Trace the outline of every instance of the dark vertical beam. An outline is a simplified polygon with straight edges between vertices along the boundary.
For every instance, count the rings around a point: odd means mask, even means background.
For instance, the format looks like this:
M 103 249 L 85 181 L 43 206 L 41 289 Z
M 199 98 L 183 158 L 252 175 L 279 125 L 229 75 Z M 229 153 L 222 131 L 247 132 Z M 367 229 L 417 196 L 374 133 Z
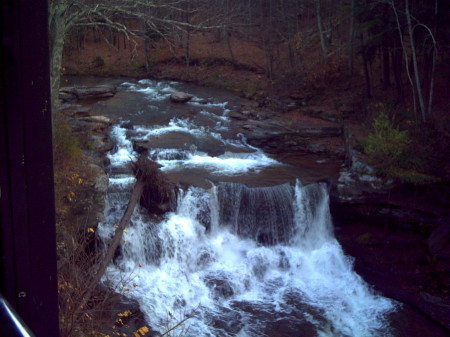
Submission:
M 0 290 L 37 337 L 59 336 L 56 267 L 56 244 L 52 156 L 52 129 L 50 105 L 49 57 L 48 48 L 48 17 L 47 0 L 3 0 L 1 4 L 1 19 L 2 45 L 0 64 L 0 99 L 1 107 L 0 130 L 0 218 L 1 222 L 0 239 L 1 258 L 0 263 L 1 273 Z

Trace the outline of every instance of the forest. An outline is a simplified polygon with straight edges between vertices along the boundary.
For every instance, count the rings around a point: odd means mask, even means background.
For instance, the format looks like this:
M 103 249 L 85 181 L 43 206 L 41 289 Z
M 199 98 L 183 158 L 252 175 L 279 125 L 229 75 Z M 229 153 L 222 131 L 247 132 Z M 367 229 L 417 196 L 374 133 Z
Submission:
M 103 173 L 93 166 L 85 165 L 96 146 L 67 117 L 59 95 L 68 78 L 86 76 L 184 81 L 207 87 L 224 89 L 253 102 L 256 110 L 270 113 L 293 126 L 311 118 L 337 124 L 343 131 L 342 154 L 329 156 L 344 166 L 353 160 L 361 160 L 374 168 L 374 175 L 389 186 L 389 196 L 401 199 L 402 208 L 413 194 L 416 200 L 442 198 L 434 205 L 440 215 L 438 220 L 411 219 L 417 214 L 409 209 L 402 215 L 390 221 L 403 230 L 412 222 L 418 225 L 412 231 L 423 241 L 449 217 L 445 207 L 450 179 L 450 117 L 448 113 L 449 45 L 448 2 L 441 0 L 427 1 L 407 0 L 160 0 L 49 0 L 49 35 L 52 101 L 54 108 L 54 149 L 59 268 L 60 324 L 62 336 L 107 336 L 120 335 L 149 336 L 152 332 L 139 309 L 124 306 L 116 293 L 98 286 L 99 280 L 115 252 L 110 250 L 107 259 L 102 255 L 93 214 L 85 215 L 87 204 L 105 204 L 100 194 L 91 190 Z M 448 267 L 448 256 L 440 259 L 433 256 L 428 259 L 421 275 L 430 283 L 428 291 L 448 301 L 445 271 Z M 375 202 L 340 204 L 333 201 L 332 212 L 337 221 L 350 221 L 350 211 L 369 219 L 383 203 L 380 196 Z M 172 317 L 162 336 L 183 336 L 183 324 L 191 318 L 191 313 L 176 319 Z M 371 250 L 369 233 L 359 230 L 358 235 L 339 238 L 365 244 Z M 410 302 L 448 330 L 448 320 L 421 307 L 415 299 Z M 150 163 L 152 175 L 158 177 L 159 189 L 169 184 Z

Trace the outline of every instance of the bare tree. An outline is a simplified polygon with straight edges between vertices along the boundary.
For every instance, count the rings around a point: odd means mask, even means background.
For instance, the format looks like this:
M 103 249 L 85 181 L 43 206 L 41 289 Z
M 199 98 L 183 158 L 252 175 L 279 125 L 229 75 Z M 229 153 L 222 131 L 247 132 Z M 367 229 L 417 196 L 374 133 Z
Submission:
M 419 106 L 422 122 L 426 121 L 431 113 L 433 98 L 435 62 L 437 51 L 437 43 L 434 35 L 431 29 L 426 25 L 420 22 L 411 14 L 411 10 L 409 0 L 405 0 L 405 9 L 402 13 L 396 5 L 394 0 L 390 0 L 390 4 L 396 18 L 397 27 L 405 61 L 405 66 L 412 91 L 414 112 L 417 112 L 417 99 L 419 102 Z M 420 77 L 420 72 L 416 44 L 416 36 L 415 29 L 422 29 L 425 33 L 431 43 L 431 69 L 425 69 L 427 76 L 428 83 L 424 84 Z M 423 86 L 428 86 L 429 90 L 427 98 L 423 92 Z M 403 14 L 406 21 L 406 28 L 402 25 L 400 16 Z M 412 73 L 409 66 L 409 54 L 411 55 Z M 435 2 L 435 16 L 437 16 L 437 2 Z M 404 33 L 408 38 L 408 43 L 405 42 Z M 415 22 L 413 23 L 413 18 Z
M 325 60 L 328 58 L 328 48 L 324 29 L 322 20 L 321 5 L 321 0 L 315 0 L 317 25 L 318 29 L 323 56 Z
M 174 29 L 183 30 L 201 29 L 207 26 L 207 22 L 214 20 L 209 18 L 203 22 L 191 22 L 185 18 L 194 15 L 197 10 L 189 10 L 190 4 L 194 1 L 184 0 L 103 0 L 96 1 L 90 0 L 49 0 L 49 34 L 51 75 L 52 103 L 56 103 L 61 73 L 61 64 L 65 40 L 69 32 L 75 27 L 85 26 L 90 27 L 106 27 L 122 34 L 136 45 L 136 37 L 148 38 L 158 36 L 169 42 L 167 36 L 168 32 Z M 132 30 L 128 28 L 127 21 L 141 22 L 140 29 Z M 199 6 L 204 0 L 197 0 L 194 5 Z M 184 20 L 179 18 L 184 15 Z

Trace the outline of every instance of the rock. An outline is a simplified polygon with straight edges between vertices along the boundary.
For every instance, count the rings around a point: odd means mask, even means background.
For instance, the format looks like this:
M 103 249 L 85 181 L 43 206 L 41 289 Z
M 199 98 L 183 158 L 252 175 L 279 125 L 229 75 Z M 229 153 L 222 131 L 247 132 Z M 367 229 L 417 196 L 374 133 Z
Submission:
M 58 95 L 58 98 L 64 102 L 74 102 L 78 100 L 78 97 L 74 94 L 76 93 L 60 91 Z
M 108 117 L 102 116 L 90 116 L 86 117 L 82 117 L 70 120 L 70 123 L 74 131 L 87 134 L 92 133 L 103 133 L 111 126 L 112 122 Z
M 340 127 L 306 127 L 293 130 L 289 130 L 273 124 L 272 127 L 262 127 L 249 120 L 248 123 L 241 127 L 245 130 L 245 134 L 250 145 L 258 147 L 269 153 L 274 153 L 274 154 L 291 152 L 298 152 L 316 154 L 328 154 L 339 157 L 343 157 L 344 153 L 341 136 L 342 131 Z
M 105 116 L 87 116 L 89 117 L 84 117 L 78 118 L 78 120 L 91 123 L 99 123 L 104 124 L 107 126 L 111 125 L 112 123 L 111 119 Z
M 75 132 L 83 133 L 96 133 L 96 132 L 100 133 L 104 132 L 104 131 L 108 126 L 103 123 L 85 122 L 86 121 L 74 120 L 69 122 Z
M 239 311 L 235 310 L 231 310 L 221 305 L 220 311 L 213 314 L 206 313 L 206 319 L 211 322 L 211 325 L 217 329 L 221 330 L 226 331 L 228 335 L 233 336 L 237 336 L 244 326 L 242 315 Z
M 110 322 L 115 322 L 113 329 L 114 332 L 113 335 L 122 336 L 131 336 L 142 335 L 137 333 L 138 330 L 144 326 L 149 328 L 151 330 L 144 335 L 149 336 L 159 336 L 160 334 L 155 331 L 154 332 L 147 321 L 146 322 L 145 316 L 141 310 L 139 304 L 136 300 L 128 298 L 122 295 L 115 295 L 117 298 L 117 303 L 115 303 L 114 307 L 108 311 L 111 315 L 109 319 Z M 126 311 L 127 315 L 123 315 Z
M 428 246 L 430 253 L 441 259 L 450 260 L 450 224 L 443 224 L 436 229 L 432 233 L 428 239 Z
M 248 120 L 248 117 L 242 113 L 237 111 L 233 111 L 229 113 L 228 117 L 232 119 L 244 121 Z
M 175 92 L 171 94 L 170 98 L 172 102 L 177 103 L 185 103 L 189 101 L 193 98 L 193 95 L 188 94 L 183 92 Z
M 95 135 L 89 135 L 88 138 L 88 145 L 90 149 L 98 152 L 101 154 L 103 154 L 113 149 L 115 144 L 114 143 L 109 137 L 103 135 L 99 135 L 93 134 Z
M 221 298 L 228 298 L 234 295 L 234 290 L 231 283 L 225 275 L 219 275 L 213 276 L 209 275 L 205 278 L 205 282 L 208 287 L 212 290 L 214 298 L 218 299 Z
M 109 181 L 108 177 L 102 168 L 95 164 L 89 164 L 89 166 L 94 176 L 93 180 L 93 184 L 94 190 L 98 193 L 102 194 L 106 194 L 108 187 Z
M 90 116 L 90 110 L 92 110 L 88 107 L 85 107 L 78 104 L 65 103 L 60 106 L 60 111 L 61 111 L 65 114 L 72 117 L 85 117 Z
M 340 122 L 342 118 L 341 117 L 341 112 L 337 113 L 332 111 L 324 111 L 322 108 L 318 107 L 309 107 L 303 110 L 308 115 L 315 118 L 319 118 L 327 121 L 336 122 Z
M 78 100 L 93 99 L 113 97 L 116 92 L 116 87 L 109 85 L 98 85 L 100 86 L 89 87 L 85 86 L 75 87 L 66 87 L 60 88 L 59 93 L 59 98 L 66 102 L 72 102 Z

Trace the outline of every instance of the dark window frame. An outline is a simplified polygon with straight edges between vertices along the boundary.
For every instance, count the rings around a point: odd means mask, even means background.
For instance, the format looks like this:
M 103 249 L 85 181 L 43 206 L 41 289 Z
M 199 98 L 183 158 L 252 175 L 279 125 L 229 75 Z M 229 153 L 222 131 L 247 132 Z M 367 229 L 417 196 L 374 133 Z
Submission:
M 37 337 L 59 337 L 56 256 L 56 243 L 52 143 L 52 125 L 51 118 L 48 33 L 48 5 L 46 0 L 3 0 L 1 4 L 1 14 L 0 18 L 2 42 L 0 61 L 0 189 L 0 254 L 0 290 L 15 310 Z

